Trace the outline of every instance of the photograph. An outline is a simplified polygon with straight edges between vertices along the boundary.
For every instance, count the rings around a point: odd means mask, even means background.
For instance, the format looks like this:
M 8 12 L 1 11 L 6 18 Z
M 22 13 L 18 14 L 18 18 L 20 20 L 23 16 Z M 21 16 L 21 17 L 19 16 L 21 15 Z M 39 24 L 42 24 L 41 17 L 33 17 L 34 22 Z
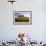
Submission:
M 16 24 L 32 24 L 32 12 L 30 11 L 14 11 L 13 14 L 13 23 Z

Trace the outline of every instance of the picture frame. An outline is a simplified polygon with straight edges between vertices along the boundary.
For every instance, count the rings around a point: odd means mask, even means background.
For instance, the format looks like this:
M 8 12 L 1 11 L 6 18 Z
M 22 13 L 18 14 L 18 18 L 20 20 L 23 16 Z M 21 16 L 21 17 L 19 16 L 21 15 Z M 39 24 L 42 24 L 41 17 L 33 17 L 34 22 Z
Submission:
M 13 11 L 13 24 L 18 25 L 27 25 L 32 24 L 32 11 Z

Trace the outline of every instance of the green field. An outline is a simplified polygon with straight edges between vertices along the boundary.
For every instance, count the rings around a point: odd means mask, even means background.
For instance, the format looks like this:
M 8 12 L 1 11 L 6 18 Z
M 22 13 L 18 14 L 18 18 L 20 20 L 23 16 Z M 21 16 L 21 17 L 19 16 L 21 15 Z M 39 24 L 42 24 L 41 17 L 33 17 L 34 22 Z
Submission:
M 29 17 L 17 17 L 16 19 L 15 17 L 15 22 L 29 22 Z

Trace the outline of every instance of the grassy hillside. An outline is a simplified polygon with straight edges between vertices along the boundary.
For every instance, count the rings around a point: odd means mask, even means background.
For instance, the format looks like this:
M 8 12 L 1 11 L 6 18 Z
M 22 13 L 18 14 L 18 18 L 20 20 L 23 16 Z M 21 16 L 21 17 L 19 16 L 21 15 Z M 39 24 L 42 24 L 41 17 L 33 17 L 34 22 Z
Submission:
M 17 17 L 16 19 L 15 17 L 15 22 L 29 22 L 29 17 Z

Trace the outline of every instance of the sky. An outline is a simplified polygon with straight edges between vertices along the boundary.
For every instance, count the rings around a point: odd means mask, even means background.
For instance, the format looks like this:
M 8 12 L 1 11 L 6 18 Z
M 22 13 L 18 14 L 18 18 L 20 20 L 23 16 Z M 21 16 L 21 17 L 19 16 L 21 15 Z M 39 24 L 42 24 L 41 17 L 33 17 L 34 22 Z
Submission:
M 23 13 L 25 12 L 21 12 L 19 13 L 15 13 L 15 16 L 22 15 L 24 15 L 26 17 L 30 17 L 30 12 L 25 13 L 27 12 Z

